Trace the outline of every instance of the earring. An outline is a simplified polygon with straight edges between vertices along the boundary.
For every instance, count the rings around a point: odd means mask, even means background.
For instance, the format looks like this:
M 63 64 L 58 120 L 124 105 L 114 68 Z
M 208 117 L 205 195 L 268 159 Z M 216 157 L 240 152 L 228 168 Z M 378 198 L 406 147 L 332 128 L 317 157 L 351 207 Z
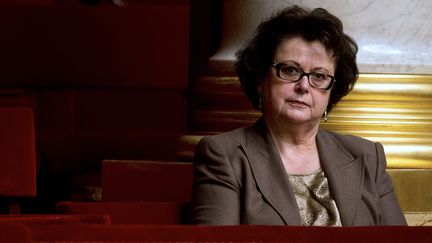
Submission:
M 262 110 L 262 97 L 260 94 L 259 98 L 259 102 L 258 107 L 261 112 Z
M 326 123 L 328 119 L 327 112 L 327 110 L 325 110 L 324 115 L 324 122 Z

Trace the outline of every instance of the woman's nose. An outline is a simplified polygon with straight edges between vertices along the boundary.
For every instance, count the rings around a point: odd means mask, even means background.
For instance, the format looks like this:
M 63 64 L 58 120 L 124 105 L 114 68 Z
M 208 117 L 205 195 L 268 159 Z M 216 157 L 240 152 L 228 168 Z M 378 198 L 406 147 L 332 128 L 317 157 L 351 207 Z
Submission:
M 295 90 L 300 93 L 305 93 L 309 92 L 310 86 L 308 78 L 308 76 L 304 75 L 300 80 L 296 82 Z

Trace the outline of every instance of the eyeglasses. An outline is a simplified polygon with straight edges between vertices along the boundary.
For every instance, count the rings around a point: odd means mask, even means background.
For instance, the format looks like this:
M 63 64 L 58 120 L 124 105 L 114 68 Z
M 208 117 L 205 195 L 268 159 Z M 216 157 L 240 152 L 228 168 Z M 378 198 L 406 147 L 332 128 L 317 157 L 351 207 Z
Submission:
M 276 76 L 285 81 L 292 82 L 297 82 L 305 76 L 308 78 L 308 83 L 313 87 L 317 89 L 324 90 L 328 90 L 332 87 L 335 82 L 335 78 L 333 76 L 325 74 L 318 72 L 314 72 L 306 73 L 301 69 L 295 66 L 289 64 L 283 63 L 276 63 L 272 62 L 272 67 L 276 69 Z

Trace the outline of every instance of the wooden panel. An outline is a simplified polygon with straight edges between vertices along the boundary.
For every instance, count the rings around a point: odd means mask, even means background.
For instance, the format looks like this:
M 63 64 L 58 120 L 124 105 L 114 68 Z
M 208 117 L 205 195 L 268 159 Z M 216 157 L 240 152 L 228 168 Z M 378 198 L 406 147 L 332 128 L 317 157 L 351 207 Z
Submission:
M 81 133 L 92 133 L 100 131 L 127 131 L 131 132 L 136 131 L 153 131 L 157 130 L 166 134 L 181 134 L 186 127 L 187 103 L 186 97 L 179 90 L 151 89 L 120 90 L 103 90 L 99 91 L 89 90 L 84 90 L 76 91 L 75 103 L 76 115 L 76 129 Z
M 191 163 L 166 162 L 154 161 L 139 161 L 117 160 L 104 160 L 102 166 L 102 201 L 118 201 L 131 201 L 160 202 L 168 201 L 179 202 L 189 202 L 191 194 L 192 186 L 193 172 Z
M 0 110 L 0 195 L 12 197 L 32 197 L 36 195 L 36 157 L 35 146 L 34 123 L 33 111 L 30 108 L 16 107 L 11 108 L 7 107 L 1 107 Z
M 187 0 L 180 4 L 147 2 L 129 7 L 117 7 L 113 5 L 89 6 L 77 6 L 69 7 L 60 5 L 46 6 L 0 6 L 0 30 L 2 34 L 0 45 L 6 48 L 1 49 L 0 62 L 0 76 L 2 80 L 0 85 L 17 86 L 21 85 L 42 86 L 96 86 L 100 87 L 115 86 L 172 87 L 183 88 L 187 86 L 189 43 L 189 6 Z
M 24 94 L 31 93 L 31 106 L 35 108 L 37 146 L 42 163 L 42 169 L 51 173 L 74 172 L 98 168 L 96 164 L 106 158 L 163 159 L 175 159 L 175 138 L 186 130 L 187 102 L 184 92 L 188 82 L 189 28 L 189 1 L 142 1 L 123 7 L 117 7 L 108 0 L 99 5 L 85 6 L 78 0 L 71 4 L 59 0 L 54 4 L 39 5 L 27 4 L 26 0 L 20 0 L 23 4 L 0 4 L 0 45 L 4 46 L 0 52 L 0 92 L 6 90 L 17 90 Z M 0 105 L 15 103 L 23 104 L 22 96 L 13 99 L 0 94 Z
M 55 173 L 85 170 L 98 168 L 101 160 L 109 158 L 114 159 L 159 159 L 164 160 L 175 159 L 175 145 L 177 137 L 186 132 L 187 108 L 187 98 L 177 90 L 153 89 L 121 89 L 99 90 L 86 89 L 72 90 L 55 90 L 40 92 L 38 98 L 38 148 L 41 152 L 43 162 L 47 163 L 49 170 Z

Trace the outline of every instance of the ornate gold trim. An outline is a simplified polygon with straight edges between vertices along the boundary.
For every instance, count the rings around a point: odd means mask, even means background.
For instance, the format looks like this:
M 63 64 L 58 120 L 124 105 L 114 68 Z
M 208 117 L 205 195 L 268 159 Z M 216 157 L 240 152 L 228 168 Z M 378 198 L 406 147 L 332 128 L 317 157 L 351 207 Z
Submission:
M 432 168 L 432 75 L 388 74 L 360 74 L 359 80 L 352 92 L 348 95 L 329 113 L 327 122 L 321 124 L 322 128 L 345 134 L 350 134 L 381 142 L 384 146 L 387 154 L 389 168 Z M 250 125 L 260 116 L 260 112 L 254 110 L 242 92 L 238 79 L 234 76 L 208 76 L 199 78 L 193 86 L 194 94 L 192 99 L 191 120 L 192 133 L 211 134 L 225 131 L 236 128 Z M 188 152 L 188 157 L 193 153 Z

